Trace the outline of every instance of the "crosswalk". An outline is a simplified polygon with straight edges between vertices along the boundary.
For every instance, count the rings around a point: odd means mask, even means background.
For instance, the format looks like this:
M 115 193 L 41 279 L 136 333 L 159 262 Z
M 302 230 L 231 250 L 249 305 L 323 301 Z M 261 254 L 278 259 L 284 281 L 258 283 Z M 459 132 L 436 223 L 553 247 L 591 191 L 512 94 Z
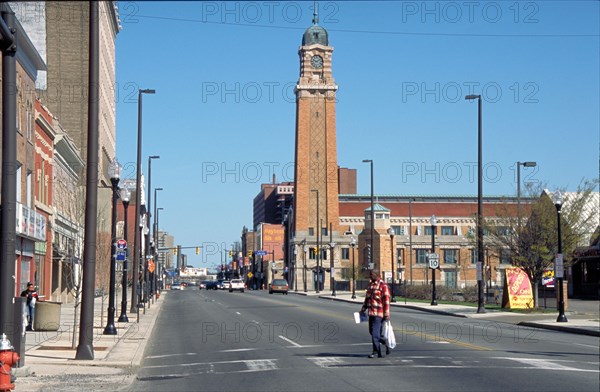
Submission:
M 220 361 L 193 361 L 167 364 L 163 365 L 145 365 L 138 374 L 138 380 L 167 379 L 203 374 L 210 375 L 276 371 L 300 366 L 312 366 L 333 371 L 337 369 L 360 368 L 366 365 L 370 367 L 427 368 L 472 369 L 518 369 L 574 372 L 585 372 L 600 373 L 597 362 L 587 362 L 551 359 L 546 359 L 511 357 L 490 357 L 479 360 L 475 360 L 467 357 L 433 356 L 416 355 L 412 356 L 392 355 L 385 358 L 370 359 L 363 355 L 331 356 L 311 356 L 296 358 L 292 361 L 288 358 L 268 358 Z M 303 365 L 296 361 L 305 361 Z

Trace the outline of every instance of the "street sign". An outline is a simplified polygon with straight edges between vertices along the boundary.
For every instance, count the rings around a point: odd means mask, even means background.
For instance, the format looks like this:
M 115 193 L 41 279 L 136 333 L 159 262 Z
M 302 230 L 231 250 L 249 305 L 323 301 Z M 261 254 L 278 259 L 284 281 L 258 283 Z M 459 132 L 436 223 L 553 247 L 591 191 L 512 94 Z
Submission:
M 431 253 L 427 255 L 427 256 L 429 263 L 429 267 L 433 269 L 435 269 L 439 268 L 439 255 L 435 253 Z
M 124 250 L 118 249 L 116 255 L 116 261 L 125 261 L 126 257 L 126 251 Z
M 248 272 L 247 276 L 249 277 L 247 278 L 252 278 L 253 276 L 252 272 Z
M 254 253 L 259 256 L 263 256 L 267 255 L 267 251 L 263 250 L 259 250 Z
M 565 276 L 564 275 L 563 254 L 557 253 L 555 259 L 555 269 L 554 273 L 556 278 L 562 278 Z
M 127 241 L 123 239 L 119 239 L 117 242 L 117 249 L 126 249 L 127 247 Z

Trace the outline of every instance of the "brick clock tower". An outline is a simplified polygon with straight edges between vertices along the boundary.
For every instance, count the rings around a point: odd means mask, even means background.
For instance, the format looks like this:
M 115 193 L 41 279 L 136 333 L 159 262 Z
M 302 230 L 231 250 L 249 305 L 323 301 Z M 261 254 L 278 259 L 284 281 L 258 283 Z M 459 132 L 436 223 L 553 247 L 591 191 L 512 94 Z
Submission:
M 340 258 L 340 244 L 339 217 L 338 174 L 336 139 L 336 92 L 338 88 L 332 74 L 332 57 L 333 47 L 329 46 L 328 33 L 324 28 L 318 25 L 318 19 L 315 12 L 312 26 L 305 31 L 299 51 L 300 65 L 300 78 L 295 89 L 297 109 L 296 116 L 295 181 L 294 194 L 294 242 L 296 246 L 297 264 L 305 257 L 307 264 L 309 286 L 312 290 L 316 277 L 316 258 L 314 254 L 318 242 L 321 253 L 319 265 L 326 270 L 336 265 Z M 326 289 L 332 283 L 322 271 L 322 289 Z M 329 245 L 332 241 L 336 243 L 334 254 L 335 263 L 331 262 Z M 303 278 L 299 270 L 296 277 Z M 308 254 L 313 250 L 313 255 Z M 298 265 L 298 270 L 303 267 Z

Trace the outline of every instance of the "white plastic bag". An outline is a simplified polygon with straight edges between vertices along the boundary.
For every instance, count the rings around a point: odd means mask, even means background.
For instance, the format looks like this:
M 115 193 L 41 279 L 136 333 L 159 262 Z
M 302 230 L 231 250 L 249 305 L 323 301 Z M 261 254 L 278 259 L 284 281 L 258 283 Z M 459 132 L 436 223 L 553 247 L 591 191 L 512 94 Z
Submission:
M 396 341 L 392 325 L 391 326 L 391 321 L 388 320 L 383 322 L 382 335 L 383 338 L 386 342 L 386 346 L 391 349 L 394 349 L 396 346 Z

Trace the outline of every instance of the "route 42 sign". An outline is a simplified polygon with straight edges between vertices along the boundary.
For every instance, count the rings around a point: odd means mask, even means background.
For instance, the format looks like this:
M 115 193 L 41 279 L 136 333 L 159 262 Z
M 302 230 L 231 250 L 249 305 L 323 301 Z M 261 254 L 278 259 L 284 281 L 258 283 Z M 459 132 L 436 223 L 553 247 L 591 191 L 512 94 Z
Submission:
M 427 255 L 427 258 L 429 262 L 429 267 L 433 269 L 435 269 L 439 268 L 440 264 L 439 263 L 439 255 L 435 253 L 431 253 Z

